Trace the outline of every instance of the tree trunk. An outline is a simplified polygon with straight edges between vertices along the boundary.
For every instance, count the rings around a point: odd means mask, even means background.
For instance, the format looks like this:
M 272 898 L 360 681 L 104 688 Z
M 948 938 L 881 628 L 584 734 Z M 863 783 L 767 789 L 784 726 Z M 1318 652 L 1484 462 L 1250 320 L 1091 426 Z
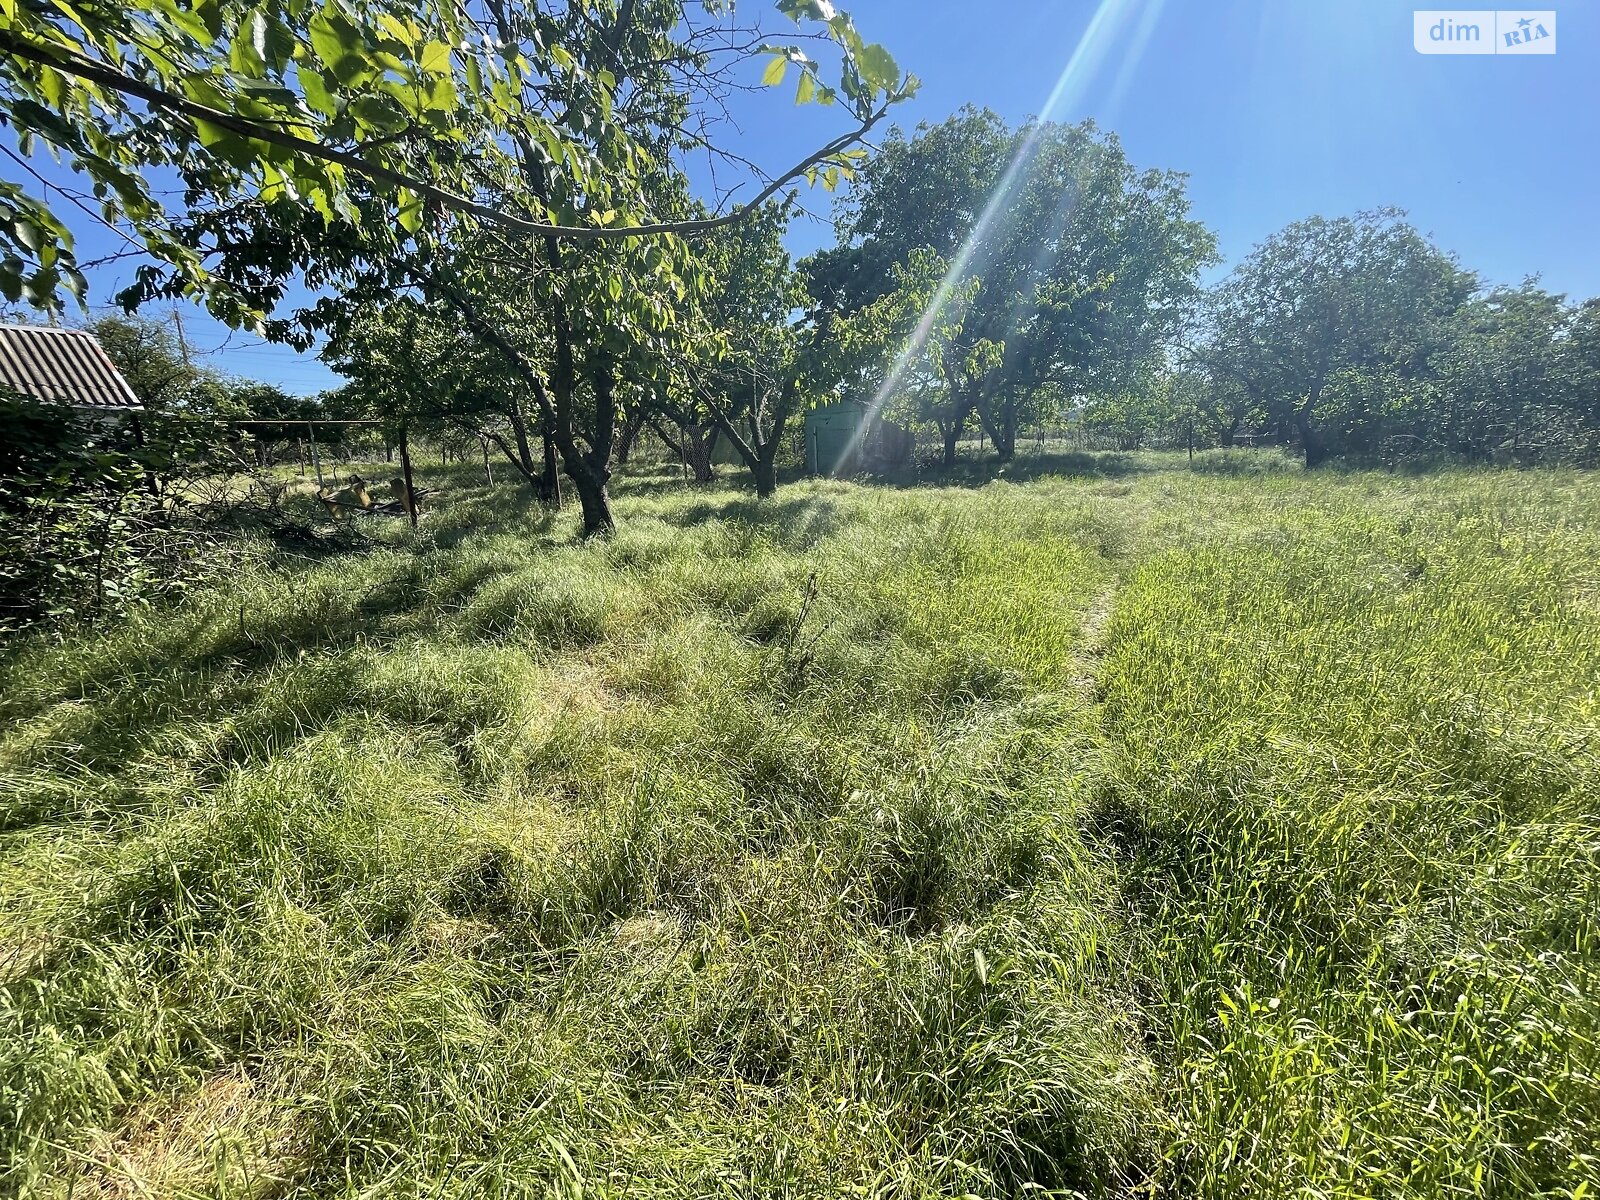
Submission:
M 955 422 L 941 428 L 943 444 L 942 451 L 942 467 L 947 470 L 952 469 L 956 463 L 958 444 L 962 428 L 961 423 Z
M 414 531 L 418 524 L 418 514 L 416 505 L 412 465 L 410 456 L 406 429 L 403 425 L 400 432 L 400 451 L 404 492 L 403 502 L 408 514 L 411 527 Z
M 714 426 L 700 425 L 684 425 L 682 429 L 682 442 L 685 458 L 697 483 L 711 483 L 715 476 L 712 455 L 716 431 Z
M 1018 414 L 1014 401 L 1007 401 L 999 406 L 997 410 L 989 411 L 988 420 L 984 417 L 989 405 L 979 406 L 980 429 L 988 434 L 998 461 L 1002 464 L 1010 462 L 1014 456 Z
M 540 484 L 540 493 L 542 501 L 553 510 L 559 510 L 563 505 L 556 445 L 553 434 L 552 422 L 547 418 L 542 429 L 542 472 Z
M 595 391 L 595 422 L 590 440 L 591 449 L 585 453 L 573 433 L 570 425 L 572 390 L 575 380 L 569 342 L 557 336 L 557 402 L 547 408 L 547 413 L 555 419 L 549 423 L 549 431 L 566 473 L 578 495 L 583 518 L 583 537 L 609 534 L 615 530 L 615 520 L 606 486 L 611 474 L 610 466 L 615 424 L 615 378 L 611 363 L 603 358 L 595 363 L 591 380 Z
M 1329 449 L 1314 427 L 1310 414 L 1311 404 L 1309 403 L 1295 412 L 1295 427 L 1301 443 L 1306 468 L 1315 468 L 1327 461 L 1330 456 Z
M 619 466 L 627 464 L 637 437 L 644 423 L 644 409 L 640 407 L 632 410 L 626 417 L 618 442 L 616 460 Z
M 757 489 L 758 497 L 767 498 L 776 492 L 778 484 L 776 461 L 789 420 L 798 405 L 801 385 L 798 376 L 791 376 L 786 382 L 770 414 L 771 430 L 763 436 L 759 421 L 752 413 L 748 418 L 748 427 L 742 431 L 720 406 L 707 397 L 706 403 L 717 429 L 727 438 L 751 473 Z
M 514 399 L 509 407 L 508 414 L 514 433 L 518 459 L 518 465 L 524 477 L 530 481 L 537 480 L 538 474 L 531 451 L 526 418 L 523 412 L 520 400 Z
M 756 486 L 758 497 L 765 498 L 772 496 L 776 492 L 778 484 L 775 463 L 772 456 L 763 453 L 750 465 Z M 777 445 L 773 442 L 769 448 L 775 450 Z
M 568 463 L 567 474 L 573 485 L 578 497 L 583 518 L 583 535 L 587 537 L 608 534 L 615 530 L 615 522 L 605 481 L 581 461 L 576 464 Z
M 1014 419 L 1006 423 L 1003 423 L 993 436 L 997 458 L 1000 463 L 1009 463 L 1014 458 L 1015 448 L 1015 424 Z

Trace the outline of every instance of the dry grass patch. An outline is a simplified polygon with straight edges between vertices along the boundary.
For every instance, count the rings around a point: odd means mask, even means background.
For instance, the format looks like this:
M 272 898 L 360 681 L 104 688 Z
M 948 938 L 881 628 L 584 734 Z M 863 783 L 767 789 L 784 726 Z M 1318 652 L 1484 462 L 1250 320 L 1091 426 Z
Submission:
M 305 1128 L 277 1091 L 236 1066 L 214 1073 L 195 1088 L 176 1098 L 151 1101 L 134 1108 L 114 1130 L 90 1134 L 80 1176 L 74 1182 L 70 1194 L 82 1200 L 140 1200 L 195 1196 L 226 1196 L 256 1200 L 278 1193 L 292 1178 L 305 1148 Z

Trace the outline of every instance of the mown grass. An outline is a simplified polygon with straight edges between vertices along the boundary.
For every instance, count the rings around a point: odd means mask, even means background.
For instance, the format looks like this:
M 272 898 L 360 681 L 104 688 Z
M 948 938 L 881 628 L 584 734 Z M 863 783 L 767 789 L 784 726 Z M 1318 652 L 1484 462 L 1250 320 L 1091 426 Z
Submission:
M 1179 464 L 1119 456 L 1057 464 L 1068 476 L 949 490 L 802 482 L 768 502 L 644 477 L 622 487 L 618 536 L 587 545 L 511 491 L 436 470 L 447 500 L 415 536 L 393 523 L 371 550 L 308 563 L 263 551 L 180 609 L 14 653 L 0 667 L 0 1136 L 5 1190 L 28 1197 L 169 1195 L 1010 1196 L 1042 1189 L 1098 1195 L 1579 1195 L 1600 1186 L 1596 923 L 1599 912 L 1600 505 L 1588 476 L 1555 473 L 1308 477 L 1247 455 Z

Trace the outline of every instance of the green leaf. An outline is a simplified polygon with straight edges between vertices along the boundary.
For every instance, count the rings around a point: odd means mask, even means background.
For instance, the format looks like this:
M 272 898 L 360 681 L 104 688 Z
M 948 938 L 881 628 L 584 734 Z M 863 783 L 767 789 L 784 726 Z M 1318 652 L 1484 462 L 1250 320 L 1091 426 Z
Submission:
M 14 303 L 21 299 L 22 293 L 22 273 L 24 266 L 22 260 L 14 255 L 8 254 L 0 264 L 0 293 L 6 300 Z
M 400 225 L 406 232 L 414 234 L 421 228 L 423 219 L 423 203 L 421 198 L 408 189 L 401 188 L 398 194 L 397 218 Z
M 336 19 L 336 14 L 332 16 L 327 8 L 310 20 L 308 28 L 309 37 L 313 51 L 324 65 L 330 68 L 342 60 L 353 47 L 346 34 L 347 23 Z
M 386 12 L 378 12 L 377 17 L 378 24 L 391 36 L 389 37 L 403 46 L 409 47 L 422 39 L 422 30 L 415 22 L 408 19 L 403 21 L 393 14 Z
M 441 75 L 449 73 L 451 69 L 451 48 L 442 42 L 434 41 L 426 44 L 421 52 L 419 63 L 421 70 L 430 74 Z
M 254 164 L 255 158 L 250 141 L 204 119 L 196 118 L 194 122 L 202 145 L 223 160 L 237 166 L 246 167 Z
M 780 0 L 778 7 L 781 12 L 798 22 L 807 19 L 827 22 L 834 18 L 835 10 L 829 0 Z
M 863 79 L 875 90 L 892 91 L 899 82 L 900 74 L 898 66 L 893 58 L 881 44 L 873 43 L 862 47 L 857 54 L 857 62 Z
M 393 133 L 405 129 L 409 123 L 405 114 L 392 97 L 379 95 L 367 95 L 358 98 L 350 106 L 350 111 L 361 125 L 385 133 Z
M 450 124 L 449 118 L 456 111 L 459 102 L 457 92 L 452 78 L 448 75 L 443 75 L 436 78 L 427 90 L 425 103 L 429 113 L 430 122 L 441 129 Z
M 333 93 L 322 73 L 308 66 L 302 66 L 297 73 L 306 102 L 315 111 L 329 118 L 336 117 L 338 110 L 338 105 Z
M 309 21 L 308 32 L 313 50 L 318 58 L 340 83 L 349 86 L 358 85 L 377 73 L 359 31 L 346 17 L 331 8 L 325 8 Z
M 267 23 L 264 14 L 257 9 L 246 15 L 241 22 L 231 47 L 230 64 L 234 71 L 250 76 L 259 77 L 266 71 L 266 51 Z
M 805 104 L 810 102 L 814 99 L 816 91 L 816 80 L 809 70 L 802 70 L 797 87 L 795 104 Z
M 16 240 L 31 252 L 37 253 L 45 240 L 44 230 L 34 222 L 25 218 L 20 218 L 15 222 L 14 235 Z
M 764 86 L 775 86 L 780 84 L 785 77 L 789 61 L 787 54 L 777 54 L 771 60 L 763 73 L 762 82 Z

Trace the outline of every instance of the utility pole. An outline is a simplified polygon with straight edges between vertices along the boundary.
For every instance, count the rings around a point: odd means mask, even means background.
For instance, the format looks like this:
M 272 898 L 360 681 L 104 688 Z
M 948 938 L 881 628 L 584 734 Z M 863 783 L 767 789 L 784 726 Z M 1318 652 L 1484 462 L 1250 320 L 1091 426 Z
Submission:
M 409 452 L 407 423 L 402 422 L 399 432 L 399 445 L 402 468 L 404 495 L 403 499 L 409 518 L 411 527 L 414 531 L 418 525 L 418 514 L 414 488 L 412 465 Z
M 192 365 L 190 354 L 182 321 L 181 312 L 178 306 L 174 303 L 173 310 L 173 315 L 181 356 L 186 367 Z
M 325 486 L 323 476 L 318 448 L 315 437 L 315 430 L 313 422 L 307 422 L 307 427 L 309 438 L 311 455 L 315 467 L 319 490 Z

